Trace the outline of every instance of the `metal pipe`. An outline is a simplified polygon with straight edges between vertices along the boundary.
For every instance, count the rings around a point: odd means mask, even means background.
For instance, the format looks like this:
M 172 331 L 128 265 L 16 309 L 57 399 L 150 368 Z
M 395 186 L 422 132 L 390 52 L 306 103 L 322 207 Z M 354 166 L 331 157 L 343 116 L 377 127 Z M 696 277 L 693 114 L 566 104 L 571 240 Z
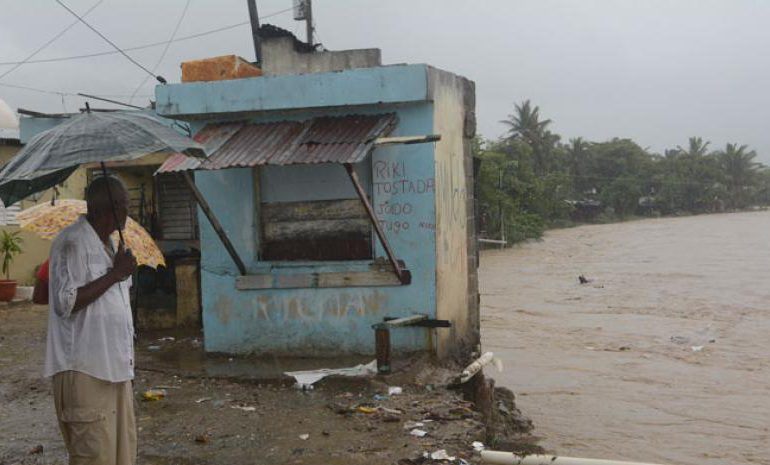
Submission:
M 252 31 L 252 35 L 255 52 L 256 61 L 261 67 L 262 63 L 262 56 L 261 39 L 259 33 L 260 26 L 256 0 L 247 0 Z
M 522 456 L 516 455 L 510 452 L 485 450 L 481 452 L 482 463 L 496 465 L 656 465 L 648 463 L 584 458 L 567 457 L 547 455 L 534 455 Z
M 313 35 L 314 30 L 313 26 L 312 5 L 312 0 L 305 0 L 305 7 L 306 27 L 306 31 L 307 41 L 308 45 L 313 46 Z
M 391 350 L 390 345 L 390 331 L 388 327 L 375 327 L 375 343 L 377 366 L 378 373 L 387 374 L 391 372 L 390 355 Z

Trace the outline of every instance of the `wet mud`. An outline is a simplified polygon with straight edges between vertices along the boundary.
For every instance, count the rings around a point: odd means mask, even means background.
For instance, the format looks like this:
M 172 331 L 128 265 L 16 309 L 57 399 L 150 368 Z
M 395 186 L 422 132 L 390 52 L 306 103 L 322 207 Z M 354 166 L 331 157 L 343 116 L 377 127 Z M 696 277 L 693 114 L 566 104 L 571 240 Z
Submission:
M 144 464 L 412 464 L 442 463 L 423 456 L 440 450 L 474 465 L 480 461 L 471 443 L 491 439 L 513 450 L 536 447 L 511 397 L 500 396 L 493 405 L 500 424 L 490 429 L 483 416 L 462 389 L 448 389 L 448 382 L 459 373 L 457 366 L 437 365 L 425 357 L 397 357 L 392 375 L 363 378 L 330 377 L 316 383 L 314 390 L 298 390 L 290 378 L 282 376 L 283 371 L 354 365 L 370 359 L 311 359 L 239 358 L 220 354 L 204 355 L 200 335 L 182 332 L 144 333 L 138 344 L 136 378 L 134 384 L 139 442 L 139 463 Z M 29 305 L 0 306 L 0 465 L 23 464 L 66 464 L 66 454 L 58 432 L 49 381 L 41 378 L 47 316 L 47 308 Z M 161 400 L 143 401 L 143 394 L 150 389 L 166 391 Z M 388 395 L 391 386 L 402 387 L 402 394 Z M 415 428 L 425 434 L 411 434 Z

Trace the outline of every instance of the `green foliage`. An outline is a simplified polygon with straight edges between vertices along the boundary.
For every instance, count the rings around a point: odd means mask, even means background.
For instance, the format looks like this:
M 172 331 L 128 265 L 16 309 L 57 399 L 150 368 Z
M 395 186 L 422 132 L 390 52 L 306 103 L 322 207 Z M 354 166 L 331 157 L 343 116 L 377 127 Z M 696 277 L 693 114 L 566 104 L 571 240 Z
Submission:
M 663 155 L 651 153 L 630 139 L 614 139 L 603 142 L 591 142 L 577 137 L 562 145 L 560 136 L 550 131 L 551 119 L 542 119 L 539 107 L 525 101 L 515 106 L 514 111 L 503 123 L 508 127 L 506 134 L 498 141 L 474 140 L 474 155 L 481 160 L 481 166 L 477 181 L 482 235 L 488 238 L 505 238 L 510 243 L 541 236 L 545 228 L 583 221 L 615 221 L 639 215 L 655 216 L 672 214 L 713 212 L 770 204 L 770 169 L 755 161 L 757 154 L 744 145 L 727 144 L 724 150 L 709 151 L 710 143 L 699 137 L 690 137 L 687 146 L 666 150 Z
M 2 254 L 2 273 L 5 274 L 7 280 L 10 279 L 10 267 L 15 257 L 22 252 L 23 239 L 20 235 L 20 231 L 12 232 L 2 230 L 0 233 L 0 254 Z

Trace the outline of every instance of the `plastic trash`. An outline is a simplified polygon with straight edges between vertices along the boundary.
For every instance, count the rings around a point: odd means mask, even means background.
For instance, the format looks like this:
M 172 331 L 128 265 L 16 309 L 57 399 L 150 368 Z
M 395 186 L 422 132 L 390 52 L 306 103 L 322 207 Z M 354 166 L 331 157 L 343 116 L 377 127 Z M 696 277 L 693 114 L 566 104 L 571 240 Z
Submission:
M 483 443 L 478 441 L 474 441 L 472 444 L 473 449 L 478 452 L 479 452 L 485 449 L 485 447 Z
M 379 394 L 375 394 L 373 397 L 374 400 L 377 401 L 382 401 L 387 399 L 387 397 Z
M 299 371 L 291 372 L 286 372 L 283 374 L 295 378 L 296 382 L 300 387 L 313 384 L 326 377 L 331 375 L 354 376 L 369 376 L 377 373 L 376 360 L 366 364 L 361 364 L 353 367 L 332 369 L 324 368 L 316 370 Z
M 427 435 L 427 432 L 423 430 L 415 428 L 416 429 L 412 429 L 410 432 L 411 435 L 417 437 L 423 437 Z
M 404 423 L 404 429 L 406 429 L 410 430 L 416 428 L 423 427 L 424 423 L 422 422 L 408 421 Z
M 301 440 L 305 440 L 309 439 L 310 435 L 308 434 L 303 434 L 299 435 L 299 437 Z
M 145 391 L 142 395 L 143 400 L 148 401 L 156 401 L 161 399 L 167 396 L 167 391 L 164 389 L 150 389 Z
M 371 414 L 376 413 L 378 409 L 373 407 L 361 406 L 356 407 L 356 411 L 360 413 Z
M 202 397 L 204 398 L 197 399 L 195 402 L 200 404 L 201 403 L 212 400 L 212 398 L 210 397 Z
M 247 412 L 252 412 L 256 411 L 256 407 L 250 406 L 231 406 L 232 409 L 238 409 Z
M 692 346 L 691 349 L 694 352 L 699 352 L 703 350 L 704 346 L 700 345 L 701 346 Z
M 171 342 L 175 341 L 175 338 L 170 336 L 166 336 L 168 337 L 162 337 L 157 340 L 160 342 Z
M 440 449 L 430 454 L 430 458 L 433 460 L 443 460 L 454 461 L 456 457 L 452 456 L 449 456 L 446 451 L 445 449 Z
M 403 392 L 402 388 L 397 386 L 392 386 L 388 388 L 388 394 L 389 396 L 398 395 L 402 394 Z

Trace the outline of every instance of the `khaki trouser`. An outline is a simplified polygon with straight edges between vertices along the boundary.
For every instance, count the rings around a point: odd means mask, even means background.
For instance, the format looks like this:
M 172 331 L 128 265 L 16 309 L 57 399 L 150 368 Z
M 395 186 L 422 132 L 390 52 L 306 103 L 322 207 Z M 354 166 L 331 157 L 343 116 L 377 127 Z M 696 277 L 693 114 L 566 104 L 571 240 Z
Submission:
M 104 381 L 77 371 L 64 371 L 53 376 L 53 388 L 55 407 L 61 431 L 70 459 L 70 465 L 134 465 L 136 460 L 137 441 L 132 386 L 130 381 L 115 383 Z

